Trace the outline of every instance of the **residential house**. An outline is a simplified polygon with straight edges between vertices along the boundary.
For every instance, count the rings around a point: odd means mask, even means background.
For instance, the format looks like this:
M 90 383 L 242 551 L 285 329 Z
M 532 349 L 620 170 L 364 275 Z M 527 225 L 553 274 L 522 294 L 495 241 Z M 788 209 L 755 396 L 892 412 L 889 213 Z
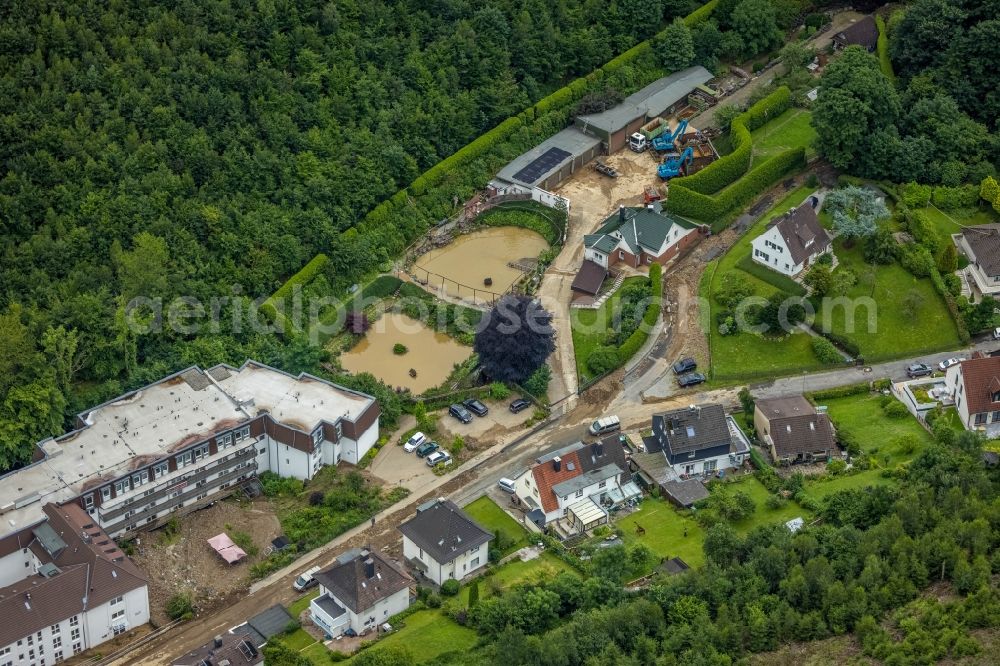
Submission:
M 227 663 L 232 666 L 257 666 L 264 663 L 262 648 L 274 636 L 284 634 L 289 625 L 294 619 L 286 609 L 279 604 L 275 604 L 264 611 L 250 618 L 245 622 L 229 629 L 226 633 L 215 636 L 212 641 L 189 652 L 173 661 L 171 666 L 222 666 Z
M 319 584 L 319 595 L 310 602 L 310 618 L 331 637 L 340 636 L 349 630 L 360 636 L 373 630 L 410 606 L 409 589 L 414 580 L 404 571 L 380 553 L 366 549 L 353 549 L 340 556 L 332 566 L 317 573 L 315 577 Z
M 0 665 L 57 663 L 112 639 L 122 633 L 149 621 L 148 579 L 81 507 L 72 503 L 62 506 L 49 503 L 42 506 L 43 521 L 0 538 Z
M 448 579 L 460 580 L 478 572 L 488 564 L 488 546 L 494 535 L 476 522 L 450 500 L 436 499 L 419 506 L 416 515 L 398 528 L 403 535 L 403 553 L 406 561 L 439 586 Z
M 754 424 L 758 437 L 770 452 L 773 461 L 787 463 L 821 461 L 840 453 L 835 442 L 834 428 L 827 413 L 820 413 L 803 395 L 757 400 L 754 412 Z
M 697 225 L 656 210 L 652 207 L 621 207 L 618 212 L 608 217 L 594 233 L 584 237 L 585 259 L 608 269 L 619 263 L 636 268 L 655 262 L 664 265 L 697 242 L 701 236 Z
M 739 431 L 727 416 L 721 404 L 704 404 L 665 412 L 652 416 L 652 435 L 649 439 L 657 445 L 675 474 L 682 478 L 700 475 L 713 475 L 721 471 L 740 467 L 749 455 L 749 447 L 742 435 L 734 438 L 734 430 Z M 644 439 L 648 453 L 651 445 Z
M 78 504 L 106 533 L 117 539 L 162 524 L 175 514 L 193 511 L 232 493 L 265 470 L 300 479 L 311 479 L 322 466 L 345 462 L 356 464 L 378 439 L 379 406 L 374 398 L 306 374 L 294 376 L 249 360 L 241 368 L 221 364 L 206 370 L 193 367 L 99 405 L 77 416 L 77 428 L 68 434 L 41 442 L 33 462 L 0 478 L 0 536 L 41 521 L 43 502 Z
M 829 251 L 831 247 L 831 237 L 821 225 L 811 202 L 806 202 L 768 224 L 766 231 L 752 241 L 752 257 L 755 262 L 787 276 L 794 276 L 806 269 L 821 255 Z
M 631 479 L 625 454 L 616 434 L 593 444 L 575 443 L 535 459 L 535 464 L 516 479 L 516 496 L 529 508 L 529 517 L 541 528 L 565 519 L 560 526 L 564 532 L 575 533 L 607 522 L 610 509 L 641 495 L 641 490 Z
M 836 49 L 842 49 L 852 45 L 858 45 L 870 52 L 875 51 L 879 34 L 875 18 L 871 15 L 867 15 L 833 36 L 833 44 Z
M 963 228 L 958 238 L 959 248 L 969 260 L 969 264 L 965 270 L 973 300 L 979 300 L 985 295 L 1000 296 L 1000 222 Z
M 983 431 L 990 438 L 1000 435 L 1000 357 L 982 357 L 962 361 L 947 370 L 945 380 L 947 389 L 954 397 L 955 406 L 961 422 L 965 429 Z

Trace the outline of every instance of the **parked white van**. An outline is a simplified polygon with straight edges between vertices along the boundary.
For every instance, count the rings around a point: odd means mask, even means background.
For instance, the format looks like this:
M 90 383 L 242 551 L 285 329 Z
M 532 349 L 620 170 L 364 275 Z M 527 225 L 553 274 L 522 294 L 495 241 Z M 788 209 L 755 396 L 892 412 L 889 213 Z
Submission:
M 321 570 L 321 566 L 314 566 L 298 576 L 293 584 L 293 588 L 297 591 L 303 591 L 313 586 L 318 582 L 313 576 Z
M 501 478 L 498 482 L 498 487 L 503 491 L 512 494 L 516 492 L 515 481 L 508 478 Z
M 618 416 L 614 415 L 599 419 L 593 422 L 589 428 L 590 435 L 601 435 L 616 431 L 620 429 L 620 421 Z

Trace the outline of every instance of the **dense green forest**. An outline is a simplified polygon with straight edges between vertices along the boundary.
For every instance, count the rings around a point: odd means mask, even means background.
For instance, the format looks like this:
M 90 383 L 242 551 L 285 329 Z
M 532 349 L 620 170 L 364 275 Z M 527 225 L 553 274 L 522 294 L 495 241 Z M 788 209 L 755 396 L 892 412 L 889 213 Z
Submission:
M 595 0 L 391 1 L 115 2 L 5 2 L 0 9 L 0 410 L 0 470 L 25 459 L 34 441 L 62 430 L 67 414 L 191 363 L 236 362 L 248 356 L 291 370 L 316 369 L 319 350 L 248 330 L 249 300 L 266 296 L 319 251 L 331 254 L 331 279 L 355 280 L 353 257 L 364 256 L 369 267 L 387 259 L 387 247 L 351 230 L 371 208 L 414 180 L 420 172 L 573 77 L 587 73 L 700 3 L 683 0 Z M 135 335 L 123 307 L 135 296 L 174 298 L 229 298 L 218 306 L 224 320 L 240 322 L 242 333 L 226 322 L 215 333 Z
M 854 48 L 825 72 L 812 119 L 819 134 L 818 149 L 832 164 L 853 174 L 899 182 L 919 182 L 954 186 L 964 183 L 978 184 L 985 177 L 996 173 L 1000 159 L 1000 91 L 995 70 L 1000 32 L 998 5 L 994 0 L 917 0 L 893 12 L 887 22 L 888 47 L 886 55 L 898 80 L 881 70 L 877 58 Z

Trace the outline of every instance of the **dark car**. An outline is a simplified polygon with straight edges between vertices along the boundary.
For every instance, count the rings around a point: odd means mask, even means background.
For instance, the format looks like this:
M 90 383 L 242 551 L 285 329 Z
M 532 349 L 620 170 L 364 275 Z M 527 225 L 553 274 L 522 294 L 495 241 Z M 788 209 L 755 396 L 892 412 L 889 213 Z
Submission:
M 452 404 L 449 408 L 449 414 L 463 423 L 468 424 L 474 419 L 472 415 L 462 404 Z
M 921 362 L 907 366 L 906 373 L 909 378 L 914 378 L 926 376 L 932 374 L 931 368 Z
M 439 444 L 434 441 L 427 441 L 420 445 L 415 451 L 417 456 L 422 458 L 439 449 Z
M 469 399 L 464 401 L 463 400 L 463 405 L 469 410 L 478 416 L 483 417 L 489 412 L 488 407 L 477 399 Z
M 691 372 L 678 377 L 677 382 L 680 387 L 688 387 L 703 383 L 706 379 L 705 375 L 695 372 Z
M 524 398 L 520 398 L 515 400 L 510 404 L 509 408 L 511 412 L 516 414 L 531 406 L 531 401 Z
M 673 364 L 673 371 L 675 375 L 682 375 L 686 373 L 694 371 L 697 367 L 696 361 L 691 356 L 680 360 Z

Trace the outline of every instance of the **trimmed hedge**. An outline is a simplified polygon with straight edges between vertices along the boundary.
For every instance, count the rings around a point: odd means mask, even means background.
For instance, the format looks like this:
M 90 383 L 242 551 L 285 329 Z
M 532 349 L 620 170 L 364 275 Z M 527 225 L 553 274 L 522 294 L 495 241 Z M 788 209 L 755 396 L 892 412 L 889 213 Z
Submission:
M 883 19 L 880 15 L 876 14 L 875 20 L 878 29 L 877 52 L 881 71 L 894 87 L 896 84 L 896 78 L 889 54 L 889 40 L 886 31 L 886 27 Z
M 625 364 L 639 351 L 648 338 L 650 329 L 654 326 L 661 310 L 662 302 L 662 266 L 654 262 L 649 269 L 650 288 L 651 300 L 643 315 L 642 321 L 643 325 L 633 332 L 618 349 L 620 363 Z
M 971 184 L 954 187 L 935 187 L 932 194 L 931 200 L 934 205 L 941 209 L 947 210 L 973 207 L 977 205 L 980 198 L 980 187 Z
M 670 185 L 666 207 L 671 212 L 699 220 L 708 221 L 722 218 L 730 211 L 749 202 L 790 171 L 806 167 L 805 149 L 800 147 L 786 151 L 764 162 L 746 174 L 735 183 L 716 196 L 711 196 L 693 191 L 675 182 Z
M 734 151 L 714 162 L 695 174 L 673 180 L 670 186 L 671 190 L 678 185 L 702 194 L 713 194 L 735 182 L 749 170 L 752 162 L 752 147 L 751 131 L 761 126 L 769 120 L 781 114 L 791 106 L 791 94 L 788 86 L 783 86 L 755 104 L 733 121 L 731 127 L 731 141 Z
M 957 326 L 960 339 L 963 345 L 968 345 L 971 341 L 971 336 L 967 326 L 966 322 L 959 309 L 956 299 L 948 289 L 942 276 L 935 266 L 930 272 L 930 279 L 935 289 L 944 299 L 948 310 Z
M 305 288 L 325 267 L 329 260 L 325 254 L 319 253 L 297 273 L 290 278 L 269 297 L 260 307 L 260 311 L 273 322 L 279 324 L 286 333 L 290 333 L 292 328 L 291 322 L 284 318 L 283 313 L 279 313 L 275 305 L 276 301 L 289 298 L 293 293 L 296 287 Z
M 798 296 L 806 296 L 806 290 L 803 286 L 786 276 L 771 270 L 759 264 L 752 259 L 751 255 L 747 254 L 742 257 L 736 264 L 737 268 L 773 286 L 782 291 Z
M 692 27 L 707 20 L 718 4 L 721 0 L 711 0 L 699 8 L 687 15 L 683 20 L 688 27 Z
M 815 392 L 808 395 L 813 401 L 827 400 L 869 393 L 871 389 L 868 382 L 864 382 Z

